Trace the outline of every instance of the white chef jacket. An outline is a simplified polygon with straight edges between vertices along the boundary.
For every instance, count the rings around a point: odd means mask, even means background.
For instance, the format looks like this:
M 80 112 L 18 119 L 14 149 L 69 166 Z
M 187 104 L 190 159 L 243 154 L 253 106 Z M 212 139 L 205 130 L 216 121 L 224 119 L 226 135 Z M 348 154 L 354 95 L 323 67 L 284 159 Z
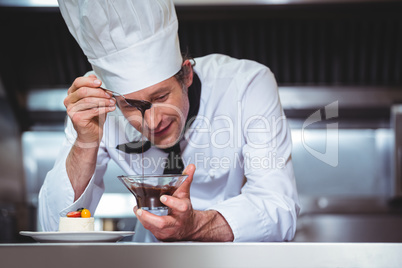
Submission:
M 196 170 L 190 191 L 193 208 L 199 210 L 216 210 L 224 217 L 232 229 L 235 242 L 246 241 L 285 241 L 293 239 L 299 207 L 291 156 L 291 134 L 280 103 L 276 82 L 273 74 L 267 67 L 249 60 L 240 60 L 217 54 L 213 54 L 200 58 L 196 58 L 195 73 L 199 76 L 202 86 L 199 112 L 195 120 L 182 139 L 180 145 L 185 166 L 191 163 L 195 164 Z M 142 174 L 141 154 L 127 154 L 117 149 L 117 145 L 140 139 L 140 133 L 131 126 L 118 109 L 108 114 L 104 128 L 104 134 L 99 148 L 96 169 L 86 189 L 80 198 L 74 202 L 74 192 L 68 177 L 65 164 L 67 156 L 75 139 L 76 133 L 69 118 L 65 130 L 66 138 L 54 167 L 47 175 L 39 195 L 39 218 L 42 228 L 46 231 L 54 231 L 58 229 L 59 216 L 83 206 L 94 212 L 104 191 L 103 177 L 109 160 L 114 160 L 127 175 Z M 145 174 L 162 174 L 166 153 L 153 146 L 143 154 Z

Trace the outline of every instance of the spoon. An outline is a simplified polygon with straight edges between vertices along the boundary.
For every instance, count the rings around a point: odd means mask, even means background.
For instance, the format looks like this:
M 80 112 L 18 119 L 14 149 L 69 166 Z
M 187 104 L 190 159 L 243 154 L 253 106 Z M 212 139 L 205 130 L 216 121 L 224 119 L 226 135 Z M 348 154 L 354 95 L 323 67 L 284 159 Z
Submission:
M 123 98 L 127 104 L 131 106 L 137 108 L 144 116 L 145 111 L 151 108 L 152 107 L 152 103 L 144 100 L 140 100 L 130 99 L 127 98 L 123 95 L 119 93 L 110 90 L 106 90 L 109 92 L 114 96 L 119 96 L 123 97 Z

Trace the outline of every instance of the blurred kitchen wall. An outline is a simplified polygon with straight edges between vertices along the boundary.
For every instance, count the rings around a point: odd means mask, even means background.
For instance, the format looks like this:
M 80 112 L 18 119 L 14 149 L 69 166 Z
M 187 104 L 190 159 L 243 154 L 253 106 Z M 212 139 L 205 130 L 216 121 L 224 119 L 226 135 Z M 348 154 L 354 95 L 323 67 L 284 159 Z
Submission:
M 182 1 L 176 1 L 179 20 L 179 33 L 182 50 L 195 57 L 213 53 L 223 53 L 235 57 L 255 60 L 268 66 L 277 78 L 281 99 L 292 130 L 293 146 L 293 159 L 299 192 L 303 208 L 295 241 L 402 241 L 401 233 L 396 226 L 401 222 L 395 186 L 395 129 L 392 125 L 391 109 L 402 102 L 402 32 L 401 1 L 374 0 L 326 1 L 322 0 L 254 1 Z M 0 159 L 0 199 L 3 205 L 2 213 L 8 215 L 0 226 L 11 226 L 1 233 L 0 241 L 20 240 L 17 230 L 38 230 L 35 214 L 39 189 L 47 172 L 52 166 L 62 140 L 65 115 L 63 101 L 67 89 L 74 79 L 90 70 L 90 66 L 62 20 L 55 1 L 0 0 L 0 75 L 3 85 L 0 126 L 3 130 L 0 150 L 5 151 Z M 129 229 L 135 224 L 132 211 L 132 195 L 114 178 L 121 173 L 115 163 L 110 163 L 105 179 L 106 192 L 96 213 L 98 228 Z M 16 214 L 17 207 L 26 208 Z
M 29 206 L 26 200 L 25 181 L 24 177 L 21 144 L 21 137 L 19 125 L 9 103 L 1 80 L 0 81 L 0 124 L 1 128 L 0 135 L 0 241 L 5 242 L 11 242 L 15 240 L 18 230 L 29 228 Z

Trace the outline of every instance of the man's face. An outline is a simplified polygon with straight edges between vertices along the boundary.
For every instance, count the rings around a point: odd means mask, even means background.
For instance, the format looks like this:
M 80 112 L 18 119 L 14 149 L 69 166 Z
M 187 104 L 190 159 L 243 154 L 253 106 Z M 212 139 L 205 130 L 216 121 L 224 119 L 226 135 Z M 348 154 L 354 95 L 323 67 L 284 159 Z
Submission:
M 189 104 L 187 92 L 189 86 L 192 82 L 192 73 L 191 76 L 191 81 L 186 83 L 184 89 L 174 76 L 157 84 L 133 93 L 125 95 L 126 99 L 145 100 L 151 102 L 153 107 L 145 111 L 144 120 L 144 126 L 142 126 L 142 117 L 139 110 L 127 104 L 122 97 L 116 97 L 119 106 L 123 114 L 130 123 L 134 127 L 145 135 L 152 143 L 161 148 L 167 148 L 173 146 L 178 140 L 185 124 L 189 109 Z

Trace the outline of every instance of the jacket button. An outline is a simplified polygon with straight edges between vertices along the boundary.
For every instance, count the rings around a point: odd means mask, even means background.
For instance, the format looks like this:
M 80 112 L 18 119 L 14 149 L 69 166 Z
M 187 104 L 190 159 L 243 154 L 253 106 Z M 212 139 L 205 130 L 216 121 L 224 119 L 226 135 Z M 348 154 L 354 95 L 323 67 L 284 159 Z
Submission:
M 216 170 L 215 169 L 211 169 L 210 171 L 209 169 L 209 175 L 212 179 L 213 177 L 214 179 L 215 175 Z

